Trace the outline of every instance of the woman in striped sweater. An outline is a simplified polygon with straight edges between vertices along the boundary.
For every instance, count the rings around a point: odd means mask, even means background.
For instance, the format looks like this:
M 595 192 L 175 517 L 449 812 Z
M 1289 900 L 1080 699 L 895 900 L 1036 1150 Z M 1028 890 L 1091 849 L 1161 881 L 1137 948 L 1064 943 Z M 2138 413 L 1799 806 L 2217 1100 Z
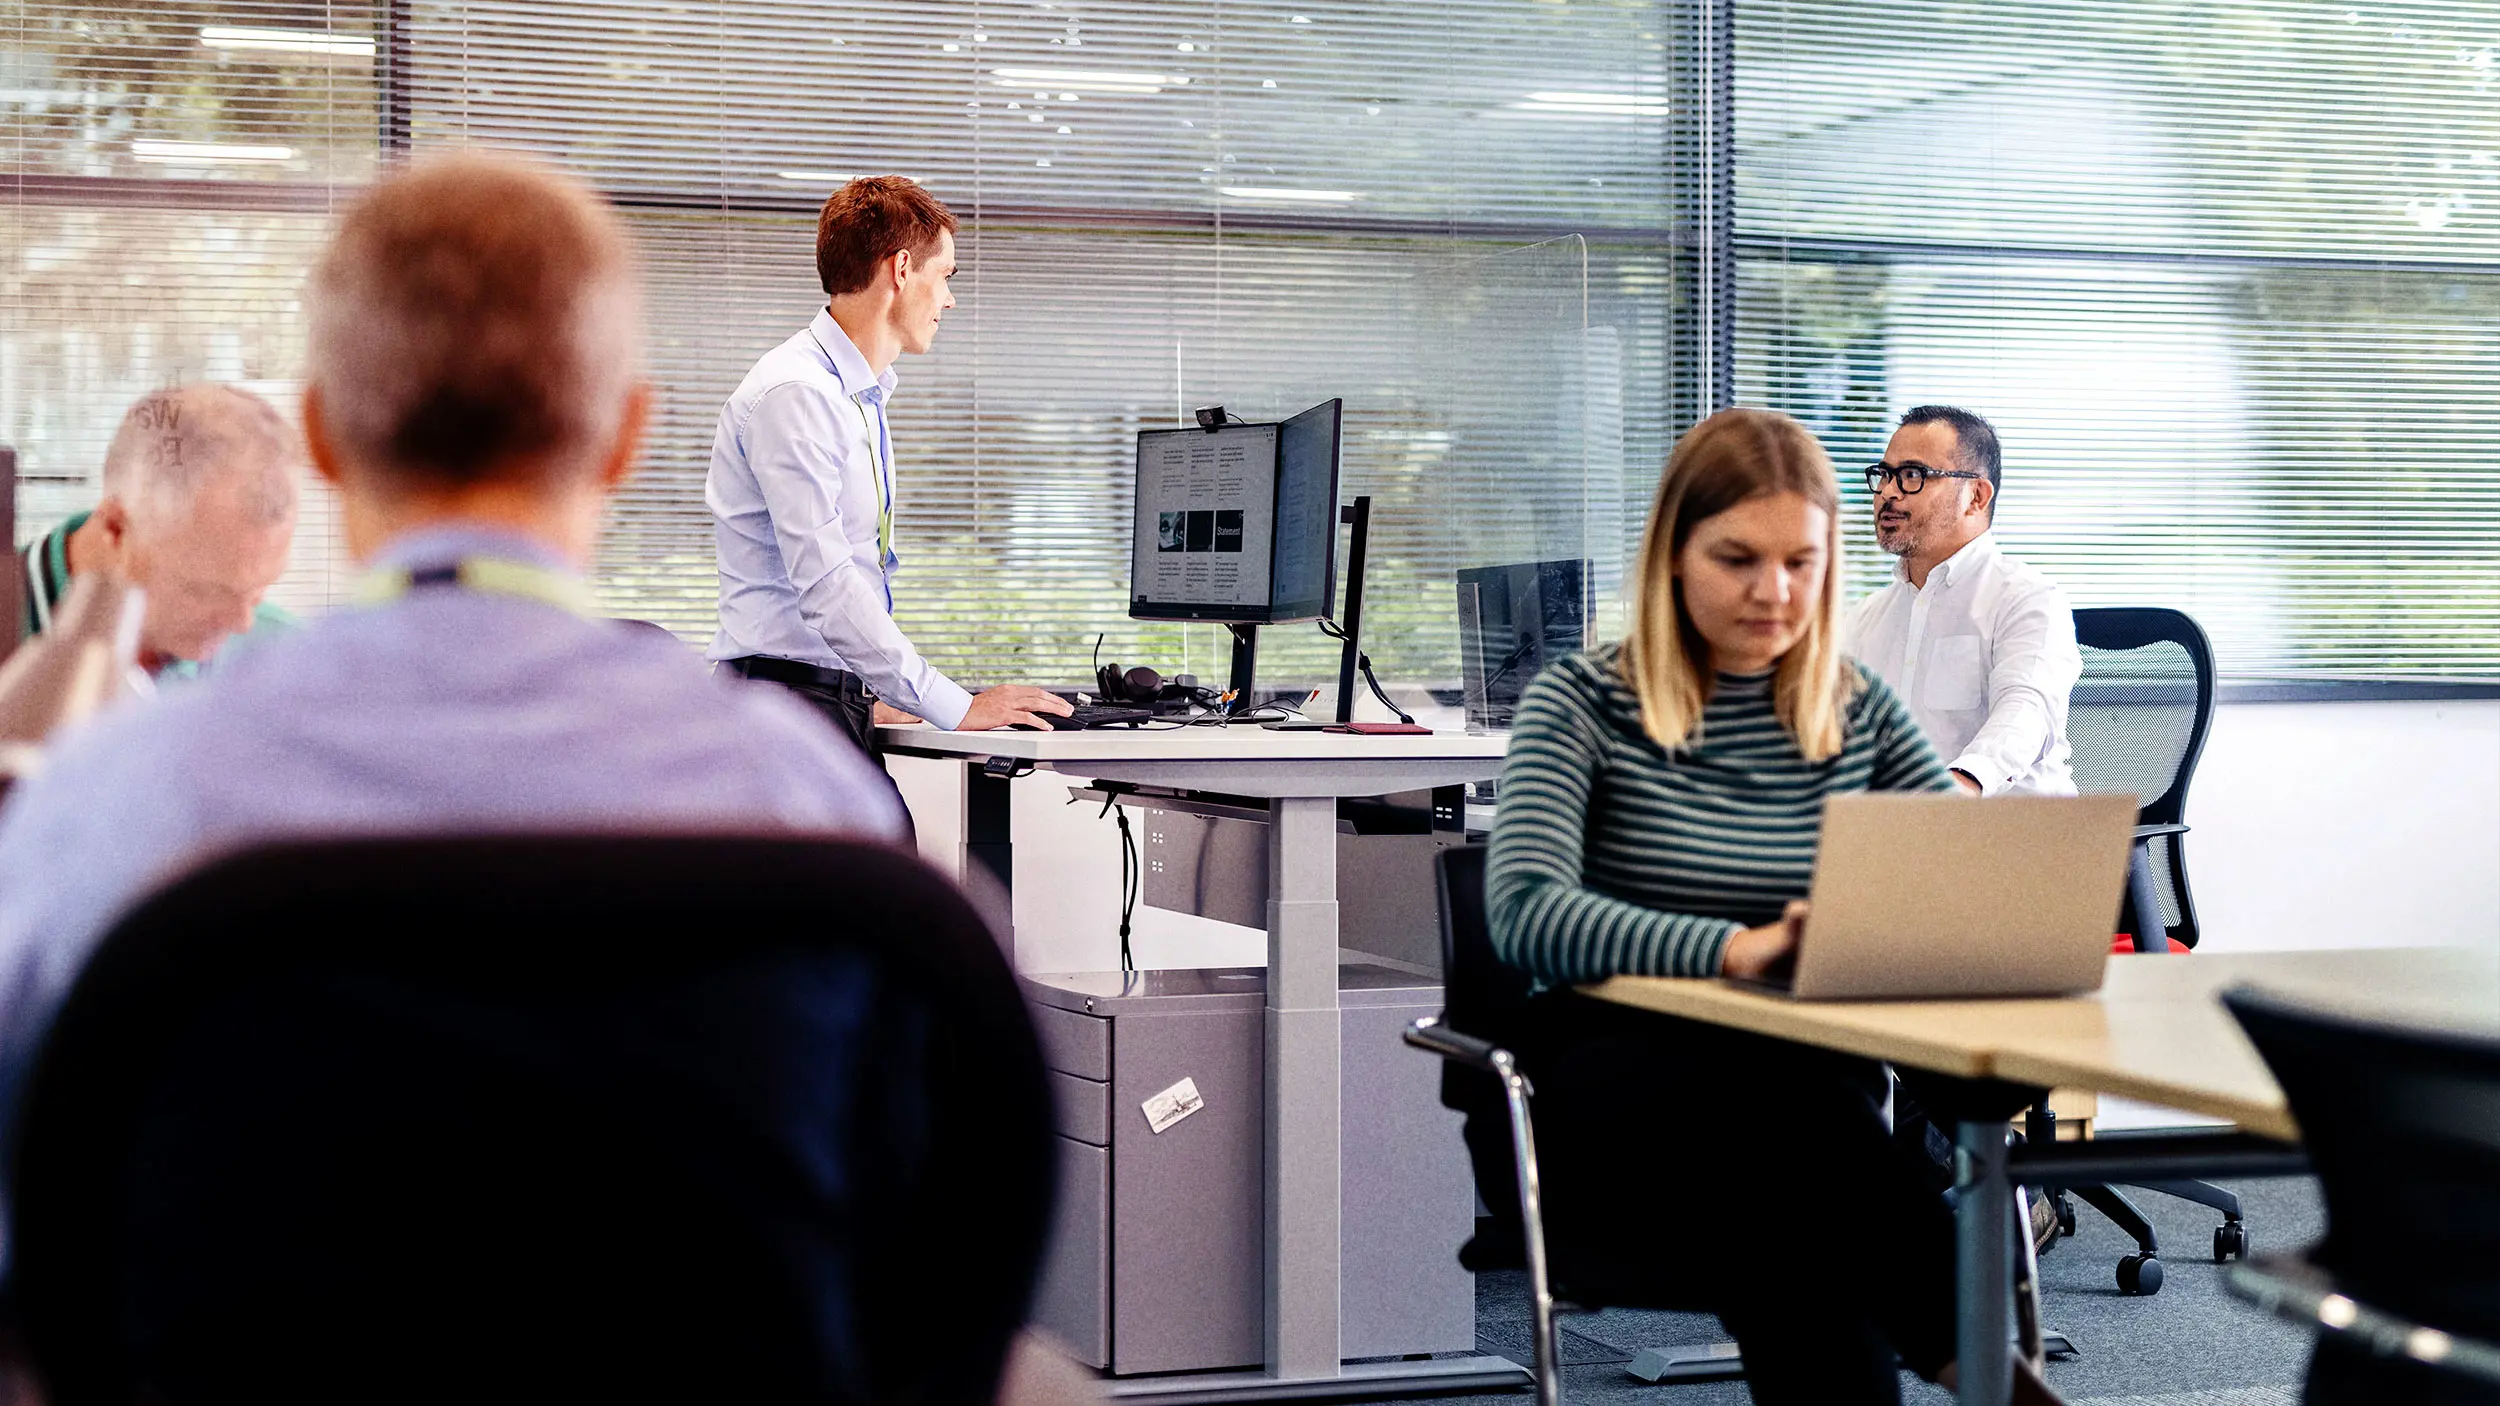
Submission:
M 1757 1402 L 1899 1402 L 1898 1360 L 1930 1379 L 1952 1378 L 1953 1222 L 1922 1156 L 1890 1139 L 1882 1115 L 1887 1080 L 1878 1064 L 1591 1000 L 1569 987 L 1619 974 L 1758 976 L 1791 957 L 1802 926 L 1824 798 L 1849 791 L 1953 791 L 1953 779 L 1894 693 L 1839 653 L 1840 549 L 1837 481 L 1827 456 L 1804 427 L 1774 412 L 1736 408 L 1709 417 L 1676 444 L 1648 522 L 1626 640 L 1555 664 L 1530 686 L 1517 714 L 1491 847 L 1487 894 L 1496 951 L 1544 987 L 1516 1041 L 1535 1086 L 1550 1219 L 1570 1281 L 1600 1287 L 1615 1301 L 1708 1306 L 1739 1340 Z M 2056 1400 L 2025 1368 L 2016 1401 Z

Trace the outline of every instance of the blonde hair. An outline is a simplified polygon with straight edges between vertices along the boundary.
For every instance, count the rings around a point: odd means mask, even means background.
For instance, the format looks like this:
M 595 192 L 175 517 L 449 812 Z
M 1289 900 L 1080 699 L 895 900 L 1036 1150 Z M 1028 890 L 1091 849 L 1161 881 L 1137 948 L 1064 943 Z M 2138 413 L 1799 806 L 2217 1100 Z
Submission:
M 458 153 L 421 160 L 384 178 L 351 207 L 310 278 L 309 370 L 327 430 L 345 455 L 404 481 L 461 484 L 502 477 L 522 468 L 545 475 L 572 471 L 606 448 L 620 430 L 639 368 L 640 289 L 630 242 L 616 216 L 581 183 L 530 161 L 488 153 Z
M 1713 683 L 1708 647 L 1687 614 L 1675 570 L 1677 556 L 1700 523 L 1757 496 L 1798 493 L 1827 514 L 1826 574 L 1802 638 L 1779 659 L 1773 681 L 1774 712 L 1808 760 L 1820 762 L 1838 754 L 1844 745 L 1844 713 L 1856 690 L 1856 674 L 1843 668 L 1838 635 L 1842 574 L 1838 481 L 1828 456 L 1811 432 L 1785 414 L 1754 408 L 1731 408 L 1709 416 L 1682 436 L 1669 456 L 1640 549 L 1629 630 L 1620 655 L 1620 670 L 1638 698 L 1644 731 L 1662 747 L 1675 750 L 1693 740 Z

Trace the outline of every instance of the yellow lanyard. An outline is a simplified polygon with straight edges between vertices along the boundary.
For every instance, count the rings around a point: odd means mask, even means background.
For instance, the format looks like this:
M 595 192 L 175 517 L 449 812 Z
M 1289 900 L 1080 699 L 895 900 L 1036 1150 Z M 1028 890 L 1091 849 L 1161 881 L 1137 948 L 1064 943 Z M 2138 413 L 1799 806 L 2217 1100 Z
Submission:
M 500 557 L 474 555 L 449 566 L 412 570 L 406 567 L 386 568 L 367 573 L 358 583 L 353 597 L 358 605 L 373 607 L 397 601 L 419 587 L 452 586 L 478 592 L 535 600 L 586 618 L 597 615 L 595 596 L 586 582 L 572 574 Z
M 877 543 L 881 573 L 892 556 L 892 521 L 891 492 L 886 464 L 880 446 L 880 438 L 864 402 L 856 396 L 852 401 L 862 420 L 877 481 L 879 504 Z

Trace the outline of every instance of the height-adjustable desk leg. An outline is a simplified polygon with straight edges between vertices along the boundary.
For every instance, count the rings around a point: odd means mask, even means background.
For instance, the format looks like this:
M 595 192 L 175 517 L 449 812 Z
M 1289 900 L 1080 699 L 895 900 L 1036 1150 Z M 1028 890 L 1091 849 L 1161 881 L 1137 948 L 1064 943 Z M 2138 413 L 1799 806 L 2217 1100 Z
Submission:
M 1341 1233 L 1341 1021 L 1339 1005 L 1336 802 L 1326 798 L 1274 799 L 1268 836 L 1271 893 L 1265 1038 L 1268 1129 L 1266 1160 L 1267 1265 L 1266 1365 L 1275 1377 L 1334 1377 L 1343 1369 L 1340 1323 Z

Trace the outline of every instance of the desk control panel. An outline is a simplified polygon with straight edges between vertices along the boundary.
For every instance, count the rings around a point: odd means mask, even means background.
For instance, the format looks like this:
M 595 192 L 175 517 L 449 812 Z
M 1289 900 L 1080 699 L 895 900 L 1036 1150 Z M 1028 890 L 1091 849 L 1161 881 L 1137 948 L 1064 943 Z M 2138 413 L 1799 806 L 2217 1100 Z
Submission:
M 1021 977 L 1059 1102 L 1062 1179 L 1058 1225 L 1036 1310 L 1036 1322 L 1083 1361 L 1118 1375 L 1258 1366 L 1264 1350 L 1265 971 L 1252 967 L 1120 974 L 1115 972 Z M 1380 966 L 1343 966 L 1343 1350 L 1348 1358 L 1472 1350 L 1475 1287 L 1454 1253 L 1473 1230 L 1475 1195 L 1456 1116 L 1438 1104 L 1438 1065 L 1402 1045 L 1403 1026 L 1442 1005 L 1437 982 Z

